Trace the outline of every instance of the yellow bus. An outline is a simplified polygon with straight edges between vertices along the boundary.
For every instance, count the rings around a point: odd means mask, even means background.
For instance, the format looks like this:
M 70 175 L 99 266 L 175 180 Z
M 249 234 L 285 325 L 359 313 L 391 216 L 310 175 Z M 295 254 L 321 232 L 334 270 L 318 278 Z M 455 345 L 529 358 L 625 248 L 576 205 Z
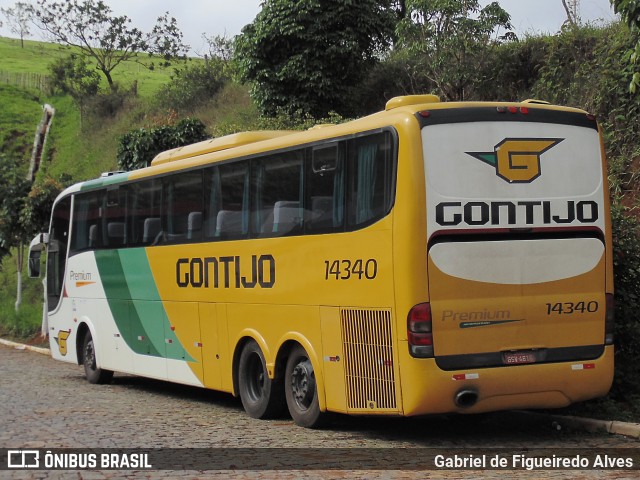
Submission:
M 45 319 L 53 358 L 82 365 L 90 383 L 108 382 L 116 371 L 223 391 L 239 396 L 247 413 L 256 418 L 274 417 L 288 410 L 297 425 L 315 428 L 331 413 L 408 416 L 449 412 L 472 413 L 517 408 L 553 408 L 607 394 L 613 375 L 613 290 L 611 229 L 603 143 L 594 117 L 583 111 L 531 100 L 518 103 L 444 103 L 432 94 L 392 98 L 384 111 L 339 125 L 317 127 L 305 132 L 265 131 L 240 133 L 161 153 L 145 168 L 76 184 L 62 192 L 54 204 L 49 232 L 35 237 L 30 248 L 32 275 L 39 275 L 39 252 L 47 250 Z

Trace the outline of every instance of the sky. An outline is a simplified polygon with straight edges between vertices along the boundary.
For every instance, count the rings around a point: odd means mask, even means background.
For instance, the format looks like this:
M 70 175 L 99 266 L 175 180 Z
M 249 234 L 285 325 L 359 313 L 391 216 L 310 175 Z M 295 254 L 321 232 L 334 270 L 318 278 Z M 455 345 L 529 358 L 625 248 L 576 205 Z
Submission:
M 126 15 L 132 19 L 132 25 L 144 31 L 151 30 L 157 17 L 167 12 L 178 20 L 178 25 L 184 36 L 184 43 L 190 45 L 192 54 L 205 53 L 202 34 L 233 36 L 239 34 L 244 25 L 251 23 L 260 10 L 261 0 L 104 0 L 116 15 Z M 556 33 L 567 18 L 561 0 L 498 0 L 501 6 L 511 15 L 513 27 L 518 36 L 539 33 Z M 615 18 L 609 0 L 579 0 L 580 7 L 579 14 L 583 22 L 611 21 Z M 0 36 L 16 37 L 7 29 L 4 17 L 0 14 L 0 19 L 5 25 L 0 28 Z M 6 8 L 14 5 L 17 0 L 0 0 L 0 7 Z M 37 29 L 32 28 L 33 39 L 39 39 Z M 481 5 L 486 5 L 491 0 L 480 0 Z M 36 0 L 19 0 L 25 2 L 35 4 Z

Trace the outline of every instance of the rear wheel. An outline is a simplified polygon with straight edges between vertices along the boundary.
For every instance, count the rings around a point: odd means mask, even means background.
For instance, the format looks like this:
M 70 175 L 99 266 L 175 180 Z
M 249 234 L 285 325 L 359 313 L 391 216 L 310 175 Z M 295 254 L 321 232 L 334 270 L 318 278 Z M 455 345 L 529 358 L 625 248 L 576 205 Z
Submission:
M 82 355 L 83 353 L 83 362 L 86 379 L 93 384 L 100 384 L 109 383 L 113 376 L 113 371 L 103 369 L 98 367 L 96 361 L 96 354 L 95 345 L 90 331 L 87 331 L 84 337 Z
M 278 380 L 271 380 L 268 375 L 264 356 L 259 346 L 255 341 L 251 340 L 243 347 L 239 362 L 239 393 L 244 409 L 251 417 L 261 419 L 272 418 L 282 413 L 284 405 L 282 382 Z
M 300 426 L 310 428 L 316 428 L 321 426 L 326 420 L 326 415 L 320 411 L 316 381 L 313 366 L 304 348 L 298 345 L 292 349 L 288 358 L 285 373 L 285 395 L 289 411 L 295 423 Z

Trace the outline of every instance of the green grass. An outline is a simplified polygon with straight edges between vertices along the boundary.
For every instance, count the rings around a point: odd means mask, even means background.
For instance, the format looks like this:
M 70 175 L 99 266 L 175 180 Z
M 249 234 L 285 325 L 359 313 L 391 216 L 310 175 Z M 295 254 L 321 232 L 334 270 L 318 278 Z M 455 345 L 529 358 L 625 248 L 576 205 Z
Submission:
M 68 55 L 72 52 L 79 50 L 60 46 L 56 44 L 33 41 L 25 41 L 25 47 L 21 48 L 19 40 L 4 37 L 0 37 L 0 79 L 2 73 L 33 74 L 49 75 L 49 66 L 54 60 Z M 135 62 L 130 61 L 121 63 L 112 73 L 114 81 L 124 88 L 129 89 L 136 80 L 138 94 L 145 98 L 151 98 L 163 84 L 168 82 L 173 71 L 173 67 L 160 67 L 156 65 L 154 69 L 150 70 Z M 141 54 L 139 58 L 146 65 L 150 65 L 155 59 L 145 54 Z M 105 77 L 100 73 L 102 80 L 101 88 L 108 91 L 108 86 Z M 202 61 L 195 59 L 191 61 Z
M 34 139 L 36 127 L 42 115 L 42 107 L 37 94 L 28 92 L 12 86 L 0 84 L 0 145 L 3 153 L 10 155 L 17 155 L 21 158 L 29 158 Z

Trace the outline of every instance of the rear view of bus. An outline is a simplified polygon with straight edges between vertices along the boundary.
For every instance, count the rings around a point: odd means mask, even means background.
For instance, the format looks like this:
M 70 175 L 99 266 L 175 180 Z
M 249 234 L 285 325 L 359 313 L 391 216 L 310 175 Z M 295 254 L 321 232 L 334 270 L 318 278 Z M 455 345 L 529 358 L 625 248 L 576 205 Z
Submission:
M 603 150 L 596 120 L 584 111 L 526 103 L 499 106 L 469 105 L 462 108 L 434 108 L 419 112 L 425 171 L 429 302 L 416 305 L 409 314 L 407 329 L 410 356 L 417 358 L 433 358 L 439 374 L 431 376 L 429 400 L 419 401 L 417 391 L 405 395 L 405 412 L 442 411 L 478 412 L 508 408 L 538 408 L 557 407 L 606 394 L 611 385 L 613 373 L 613 290 L 609 206 Z

